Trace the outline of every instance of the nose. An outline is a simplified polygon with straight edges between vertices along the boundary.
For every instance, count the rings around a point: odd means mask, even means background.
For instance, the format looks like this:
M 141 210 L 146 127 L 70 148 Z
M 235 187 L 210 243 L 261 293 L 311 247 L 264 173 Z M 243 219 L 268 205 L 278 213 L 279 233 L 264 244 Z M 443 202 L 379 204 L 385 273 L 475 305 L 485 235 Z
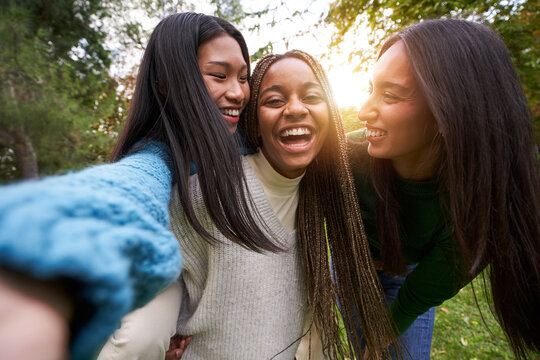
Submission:
M 288 117 L 297 118 L 303 117 L 304 116 L 308 114 L 308 110 L 304 103 L 300 99 L 295 97 L 295 98 L 290 99 L 284 111 L 284 115 Z
M 228 101 L 230 101 L 234 103 L 241 103 L 245 100 L 244 97 L 245 97 L 244 92 L 242 88 L 242 85 L 238 80 L 234 79 L 235 80 L 231 80 L 229 86 L 225 95 Z
M 362 105 L 360 108 L 358 115 L 358 119 L 363 122 L 368 123 L 373 122 L 376 118 L 378 113 L 377 112 L 375 104 L 374 104 L 371 95 Z

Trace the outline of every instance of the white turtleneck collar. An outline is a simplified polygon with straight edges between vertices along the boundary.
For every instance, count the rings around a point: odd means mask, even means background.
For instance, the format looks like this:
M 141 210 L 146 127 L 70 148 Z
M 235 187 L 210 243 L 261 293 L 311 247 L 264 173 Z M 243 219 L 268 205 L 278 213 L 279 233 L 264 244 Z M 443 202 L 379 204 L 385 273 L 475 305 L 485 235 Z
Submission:
M 302 179 L 304 174 L 296 178 L 290 179 L 280 174 L 273 168 L 264 155 L 260 150 L 254 154 L 247 155 L 246 159 L 256 175 L 275 213 L 285 229 L 292 232 L 295 228 L 296 211 L 298 203 L 298 194 L 299 184 Z
M 305 172 L 298 177 L 291 179 L 279 174 L 268 161 L 262 151 L 260 149 L 257 153 L 245 156 L 255 172 L 259 180 L 265 189 L 267 188 L 274 194 L 283 196 L 290 195 L 297 191 L 299 184 L 305 173 Z

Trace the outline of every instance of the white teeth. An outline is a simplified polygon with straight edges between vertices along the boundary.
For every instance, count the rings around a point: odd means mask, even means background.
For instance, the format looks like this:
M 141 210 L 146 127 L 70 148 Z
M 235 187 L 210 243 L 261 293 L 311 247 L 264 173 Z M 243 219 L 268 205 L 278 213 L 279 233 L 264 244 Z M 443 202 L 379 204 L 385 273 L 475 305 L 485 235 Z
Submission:
M 240 111 L 237 109 L 221 109 L 222 114 L 224 114 L 230 116 L 238 116 L 240 115 Z
M 386 135 L 387 133 L 386 131 L 378 130 L 367 130 L 366 132 L 366 136 L 371 137 L 377 137 Z
M 294 144 L 294 143 L 286 145 L 289 147 L 302 147 L 309 143 L 309 141 L 305 141 L 301 143 L 298 143 Z
M 306 135 L 310 135 L 311 133 L 311 131 L 307 128 L 296 128 L 292 129 L 288 129 L 281 132 L 280 136 L 285 137 L 293 135 L 293 136 Z

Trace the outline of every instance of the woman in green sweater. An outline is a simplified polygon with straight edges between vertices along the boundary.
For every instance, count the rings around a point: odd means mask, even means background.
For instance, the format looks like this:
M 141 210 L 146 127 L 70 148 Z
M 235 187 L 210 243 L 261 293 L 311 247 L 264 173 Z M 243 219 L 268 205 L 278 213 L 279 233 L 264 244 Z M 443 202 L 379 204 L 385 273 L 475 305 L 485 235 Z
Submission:
M 453 296 L 473 278 L 485 269 L 484 275 L 489 279 L 495 313 L 517 358 L 527 358 L 527 351 L 540 351 L 540 181 L 529 108 L 506 48 L 497 34 L 486 26 L 463 20 L 433 20 L 416 24 L 391 37 L 383 46 L 373 70 L 370 96 L 360 110 L 359 119 L 366 122 L 366 130 L 349 134 L 352 166 L 360 206 L 371 248 L 396 326 L 414 359 L 429 359 L 434 307 Z

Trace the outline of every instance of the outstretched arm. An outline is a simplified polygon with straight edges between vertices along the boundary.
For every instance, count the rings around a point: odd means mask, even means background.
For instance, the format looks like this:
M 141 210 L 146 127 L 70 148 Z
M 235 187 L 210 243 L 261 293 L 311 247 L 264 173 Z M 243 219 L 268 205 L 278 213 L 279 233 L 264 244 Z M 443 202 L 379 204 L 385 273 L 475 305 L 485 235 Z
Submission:
M 168 150 L 160 144 L 152 143 L 142 150 L 116 163 L 93 167 L 77 173 L 3 187 L 0 191 L 0 260 L 3 268 L 43 280 L 61 280 L 73 301 L 74 310 L 71 322 L 71 356 L 74 360 L 91 358 L 98 348 L 117 327 L 122 316 L 135 308 L 143 305 L 178 276 L 181 264 L 177 241 L 169 229 L 168 205 L 171 189 L 171 172 L 168 165 Z

